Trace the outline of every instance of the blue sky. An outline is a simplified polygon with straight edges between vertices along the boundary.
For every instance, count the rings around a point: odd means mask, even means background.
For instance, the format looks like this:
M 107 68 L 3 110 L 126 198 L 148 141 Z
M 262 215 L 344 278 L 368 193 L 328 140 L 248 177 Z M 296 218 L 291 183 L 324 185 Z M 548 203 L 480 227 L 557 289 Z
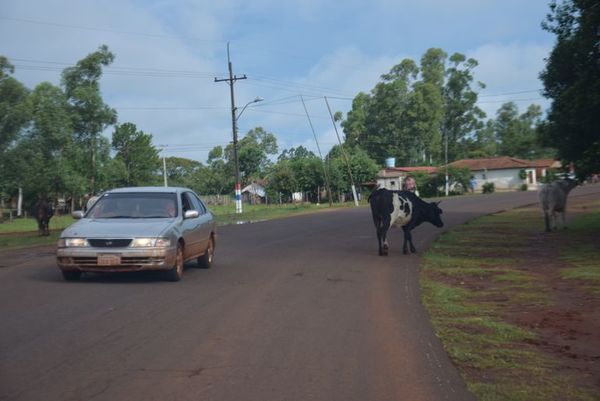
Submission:
M 225 82 L 215 83 L 213 79 L 227 77 L 227 45 L 229 41 L 234 73 L 249 77 L 235 84 L 236 104 L 240 109 L 259 95 L 265 101 L 249 105 L 239 119 L 239 137 L 258 125 L 277 136 L 280 150 L 301 145 L 316 152 L 315 140 L 300 99 L 302 94 L 323 153 L 338 142 L 323 97 L 327 96 L 333 111 L 349 112 L 352 98 L 360 91 L 369 92 L 385 72 L 405 58 L 419 60 L 428 48 L 439 47 L 449 54 L 459 52 L 480 61 L 474 76 L 488 86 L 480 92 L 480 106 L 491 118 L 504 101 L 514 100 L 522 113 L 532 102 L 547 109 L 549 103 L 539 92 L 542 86 L 538 76 L 554 43 L 554 37 L 541 29 L 540 24 L 548 11 L 548 2 L 540 0 L 382 0 L 341 2 L 313 0 L 283 2 L 267 0 L 248 1 L 108 0 L 100 1 L 0 0 L 0 54 L 7 56 L 16 67 L 15 77 L 31 88 L 43 81 L 59 84 L 61 71 L 106 43 L 117 58 L 106 70 L 100 85 L 105 101 L 117 110 L 120 123 L 131 122 L 145 132 L 153 135 L 154 144 L 164 146 L 164 154 L 205 161 L 209 150 L 218 145 L 224 146 L 232 140 L 229 88 Z

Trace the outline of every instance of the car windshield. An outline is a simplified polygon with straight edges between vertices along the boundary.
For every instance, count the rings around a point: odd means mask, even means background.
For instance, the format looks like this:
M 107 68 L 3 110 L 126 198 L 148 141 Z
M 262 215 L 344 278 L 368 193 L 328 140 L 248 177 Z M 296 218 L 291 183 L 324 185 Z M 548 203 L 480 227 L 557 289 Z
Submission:
M 105 194 L 97 200 L 87 213 L 85 217 L 98 219 L 109 218 L 172 218 L 178 216 L 177 207 L 177 198 L 175 193 L 159 193 L 148 192 L 144 193 L 109 193 Z

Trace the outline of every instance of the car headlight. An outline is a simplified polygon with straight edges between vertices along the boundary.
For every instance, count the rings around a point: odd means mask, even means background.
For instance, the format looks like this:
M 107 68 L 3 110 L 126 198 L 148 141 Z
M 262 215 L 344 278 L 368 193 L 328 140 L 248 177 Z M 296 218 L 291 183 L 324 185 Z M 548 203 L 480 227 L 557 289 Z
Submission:
M 171 241 L 166 238 L 134 238 L 130 246 L 133 247 L 168 247 L 171 245 Z
M 84 238 L 60 238 L 58 241 L 58 248 L 73 247 L 89 247 L 89 245 L 88 241 Z

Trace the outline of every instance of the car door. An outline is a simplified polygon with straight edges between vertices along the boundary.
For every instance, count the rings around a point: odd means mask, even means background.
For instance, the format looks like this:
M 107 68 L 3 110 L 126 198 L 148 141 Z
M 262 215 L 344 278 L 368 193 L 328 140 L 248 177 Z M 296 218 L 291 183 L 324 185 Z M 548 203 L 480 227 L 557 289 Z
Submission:
M 210 239 L 213 223 L 213 217 L 204 204 L 195 193 L 190 192 L 189 195 L 195 207 L 199 214 L 201 236 L 200 252 L 204 252 L 208 246 L 208 242 Z
M 205 243 L 203 228 L 203 220 L 197 205 L 194 201 L 190 192 L 181 192 L 182 215 L 183 219 L 182 228 L 182 234 L 186 245 L 185 250 L 184 258 L 189 259 L 198 255 L 204 251 Z M 198 211 L 198 216 L 191 218 L 185 218 L 185 213 L 190 210 L 194 210 Z

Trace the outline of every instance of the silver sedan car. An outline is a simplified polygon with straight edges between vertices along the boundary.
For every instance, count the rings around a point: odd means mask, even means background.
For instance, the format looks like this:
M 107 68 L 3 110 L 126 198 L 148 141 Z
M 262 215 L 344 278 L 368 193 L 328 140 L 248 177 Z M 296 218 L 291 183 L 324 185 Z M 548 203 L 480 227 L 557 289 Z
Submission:
M 111 190 L 102 194 L 87 212 L 76 211 L 72 215 L 79 220 L 64 230 L 59 238 L 57 250 L 57 263 L 67 281 L 78 280 L 83 272 L 112 272 L 154 270 L 164 270 L 168 279 L 172 281 L 179 281 L 182 277 L 185 261 L 196 259 L 199 266 L 209 268 L 212 264 L 216 242 L 216 223 L 212 213 L 194 192 L 186 188 L 164 187 L 132 187 Z

